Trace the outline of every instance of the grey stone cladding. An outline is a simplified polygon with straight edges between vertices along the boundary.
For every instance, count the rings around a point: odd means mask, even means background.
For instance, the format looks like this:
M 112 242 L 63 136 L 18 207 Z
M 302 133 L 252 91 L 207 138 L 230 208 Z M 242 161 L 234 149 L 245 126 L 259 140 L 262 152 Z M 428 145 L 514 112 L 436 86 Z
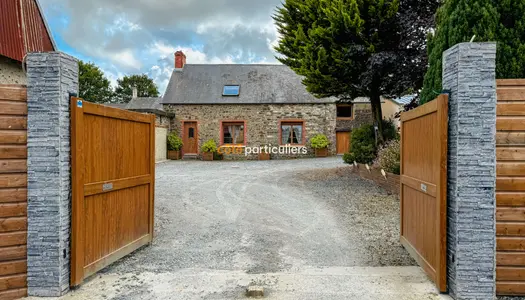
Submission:
M 496 43 L 461 43 L 443 53 L 443 89 L 450 92 L 449 104 L 448 197 L 447 272 L 449 294 L 456 299 L 481 299 L 486 300 L 495 298 L 495 190 L 496 168 L 495 143 L 496 119 L 496 81 L 495 75 Z
M 28 270 L 28 295 L 33 296 L 59 296 L 67 292 L 69 287 L 71 185 L 70 180 L 70 116 L 69 93 L 78 93 L 78 63 L 76 59 L 59 52 L 50 52 L 46 53 L 32 53 L 27 56 L 28 98 L 28 221 L 27 259 Z

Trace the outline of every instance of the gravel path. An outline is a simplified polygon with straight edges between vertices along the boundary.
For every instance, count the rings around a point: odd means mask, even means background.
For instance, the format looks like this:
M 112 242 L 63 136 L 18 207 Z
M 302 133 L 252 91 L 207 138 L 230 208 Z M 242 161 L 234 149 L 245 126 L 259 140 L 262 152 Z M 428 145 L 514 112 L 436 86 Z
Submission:
M 283 299 L 439 299 L 432 285 L 399 243 L 399 200 L 373 184 L 349 173 L 351 167 L 344 165 L 339 157 L 334 158 L 279 161 L 208 162 L 194 161 L 177 161 L 158 164 L 156 170 L 156 236 L 152 246 L 144 248 L 106 269 L 67 298 L 82 299 L 238 299 L 247 285 L 254 282 L 265 286 L 270 296 Z
M 114 267 L 112 271 L 126 272 L 138 269 L 154 272 L 160 272 L 186 268 L 201 268 L 223 270 L 242 270 L 252 274 L 298 270 L 304 267 L 393 266 L 416 265 L 399 243 L 399 201 L 370 182 L 348 173 L 349 168 L 336 158 L 318 160 L 303 160 L 256 162 L 205 162 L 193 161 L 171 162 L 158 165 L 156 188 L 156 237 L 153 246 L 140 252 Z

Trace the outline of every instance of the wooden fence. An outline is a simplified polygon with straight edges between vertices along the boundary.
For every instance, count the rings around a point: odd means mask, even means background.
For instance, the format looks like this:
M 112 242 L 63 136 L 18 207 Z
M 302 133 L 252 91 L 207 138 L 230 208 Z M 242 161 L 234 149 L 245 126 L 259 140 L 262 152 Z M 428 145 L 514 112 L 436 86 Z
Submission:
M 74 97 L 71 102 L 72 120 L 72 186 L 73 190 L 72 209 L 72 234 L 71 285 L 78 285 L 87 277 L 151 241 L 153 237 L 155 161 L 155 116 L 118 109 L 86 102 Z
M 14 299 L 26 296 L 27 292 L 26 284 L 27 274 L 26 254 L 27 228 L 27 106 L 27 92 L 24 86 L 0 85 L 0 299 Z
M 437 99 L 408 112 L 402 113 L 401 120 L 401 242 L 418 263 L 435 283 L 439 290 L 443 292 L 447 290 L 446 279 L 446 242 L 447 204 L 446 200 L 447 186 L 447 161 L 448 95 L 440 95 Z
M 496 261 L 496 291 L 498 295 L 525 295 L 525 80 L 497 80 L 497 94 L 498 98 L 497 111 L 496 155 L 497 163 L 496 198 L 497 205 L 496 214 L 496 242 L 497 246 Z

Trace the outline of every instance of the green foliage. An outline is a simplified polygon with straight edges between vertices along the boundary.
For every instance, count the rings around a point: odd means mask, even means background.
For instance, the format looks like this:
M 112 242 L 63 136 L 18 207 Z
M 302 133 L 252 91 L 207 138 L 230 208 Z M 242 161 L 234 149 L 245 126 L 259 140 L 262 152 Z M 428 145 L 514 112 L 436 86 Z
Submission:
M 167 144 L 168 150 L 174 151 L 178 151 L 182 148 L 183 144 L 183 142 L 176 132 L 172 132 L 168 135 L 167 140 Z
M 373 162 L 376 157 L 377 149 L 375 139 L 374 125 L 364 125 L 352 131 L 350 153 L 343 157 L 344 162 L 352 164 L 355 160 L 358 163 L 368 164 Z M 392 120 L 382 120 L 382 125 L 384 129 L 384 137 L 386 142 L 399 139 L 399 135 L 395 126 Z
M 211 139 L 207 141 L 202 145 L 201 150 L 204 152 L 216 152 L 217 150 L 217 146 L 216 142 L 212 139 Z
M 288 66 L 298 74 L 304 76 L 303 83 L 309 92 L 318 97 L 334 96 L 344 99 L 353 99 L 360 96 L 366 96 L 370 98 L 376 122 L 379 127 L 381 141 L 383 130 L 380 121 L 382 117 L 380 96 L 394 97 L 412 88 L 416 90 L 420 88 L 426 65 L 425 36 L 426 29 L 431 28 L 433 16 L 437 4 L 437 0 L 285 0 L 273 16 L 280 36 L 279 44 L 274 48 L 279 54 L 278 60 Z
M 113 92 L 110 85 L 110 81 L 105 77 L 103 72 L 95 64 L 90 62 L 86 63 L 82 61 L 79 61 L 79 97 L 85 100 L 96 103 L 104 103 L 111 102 Z
M 374 163 L 374 164 L 387 172 L 400 175 L 400 140 L 395 139 L 379 147 L 377 158 Z
M 131 100 L 132 96 L 132 88 L 136 86 L 138 93 L 138 97 L 159 97 L 159 92 L 157 87 L 151 78 L 144 74 L 140 75 L 135 75 L 125 76 L 122 78 L 117 80 L 117 86 L 115 89 L 115 96 L 119 103 L 127 103 Z
M 343 162 L 349 164 L 353 164 L 354 160 L 355 160 L 353 154 L 349 153 L 345 153 L 344 155 L 343 153 Z
M 525 13 L 525 1 L 507 0 L 448 0 L 438 9 L 436 29 L 435 33 L 428 38 L 428 45 L 429 67 L 425 76 L 421 99 L 422 104 L 432 100 L 442 91 L 442 52 L 458 43 L 467 42 L 476 34 L 475 42 L 496 41 L 498 45 L 496 63 L 496 78 L 525 78 L 525 21 L 523 17 Z
M 382 119 L 383 129 L 383 133 L 385 141 L 389 141 L 394 139 L 398 139 L 400 138 L 398 130 L 392 119 L 386 120 Z
M 350 152 L 353 157 L 352 163 L 354 160 L 358 163 L 371 163 L 375 159 L 376 155 L 375 136 L 374 129 L 373 125 L 365 125 L 352 131 L 351 144 Z
M 330 143 L 327 137 L 323 134 L 318 134 L 313 137 L 310 140 L 311 147 L 314 149 L 321 149 L 326 148 L 328 147 Z
M 223 154 L 222 154 L 217 151 L 216 151 L 214 152 L 213 153 L 213 160 L 223 160 Z

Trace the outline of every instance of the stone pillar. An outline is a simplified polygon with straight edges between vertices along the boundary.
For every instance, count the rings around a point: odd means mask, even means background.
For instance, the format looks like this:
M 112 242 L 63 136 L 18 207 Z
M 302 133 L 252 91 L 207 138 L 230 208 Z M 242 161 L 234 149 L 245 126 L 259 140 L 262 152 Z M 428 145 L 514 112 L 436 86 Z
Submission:
M 496 126 L 496 79 L 495 75 L 496 43 L 461 43 L 444 52 L 443 57 L 443 89 L 450 91 L 449 104 L 448 181 L 448 197 L 447 272 L 449 293 L 456 299 L 493 299 L 495 295 L 495 192 L 496 170 L 495 140 Z
M 70 234 L 71 185 L 70 180 L 70 112 L 69 97 L 70 93 L 78 94 L 78 61 L 72 57 L 60 52 L 50 52 L 48 53 L 32 53 L 27 56 L 28 107 L 28 208 L 27 273 L 28 295 L 33 296 L 60 296 L 69 290 Z

